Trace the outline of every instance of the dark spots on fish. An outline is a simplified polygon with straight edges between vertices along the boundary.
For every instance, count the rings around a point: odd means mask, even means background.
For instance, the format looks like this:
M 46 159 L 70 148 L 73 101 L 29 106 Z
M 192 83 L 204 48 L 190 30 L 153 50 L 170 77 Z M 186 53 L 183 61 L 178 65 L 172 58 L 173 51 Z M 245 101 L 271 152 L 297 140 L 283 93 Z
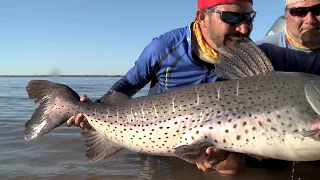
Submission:
M 240 135 L 237 135 L 236 138 L 238 140 L 240 140 Z
M 262 128 L 262 122 L 260 121 L 258 123 Z
M 226 141 L 227 140 L 223 139 L 223 143 L 226 143 Z
M 233 119 L 229 119 L 228 122 L 230 123 L 232 120 Z
M 251 137 L 254 139 L 255 139 L 255 136 Z
M 175 125 L 179 123 L 178 122 L 174 122 Z
M 268 122 L 271 122 L 271 119 L 267 119 Z
M 209 129 L 213 129 L 213 127 L 209 127 Z
M 220 125 L 221 123 L 221 121 L 219 121 L 216 123 Z
M 256 129 L 256 127 L 253 127 L 252 130 L 255 131 Z
M 291 122 L 288 126 L 290 129 L 292 126 Z
M 225 133 L 228 133 L 229 131 L 230 130 L 225 130 Z
M 216 140 L 213 141 L 216 143 L 218 143 L 218 141 Z
M 237 124 L 235 124 L 234 123 L 233 128 L 237 128 Z
M 247 135 L 249 131 L 247 130 L 245 130 L 245 132 Z
M 196 134 L 199 134 L 199 131 L 196 131 Z
M 277 129 L 273 127 L 272 127 L 271 126 L 271 130 L 275 131 L 276 133 Z
M 295 130 L 292 132 L 296 133 L 300 131 L 299 130 Z
M 246 126 L 247 124 L 247 122 L 245 120 L 243 123 L 243 126 Z
M 277 115 L 277 118 L 281 118 L 281 116 L 279 115 Z

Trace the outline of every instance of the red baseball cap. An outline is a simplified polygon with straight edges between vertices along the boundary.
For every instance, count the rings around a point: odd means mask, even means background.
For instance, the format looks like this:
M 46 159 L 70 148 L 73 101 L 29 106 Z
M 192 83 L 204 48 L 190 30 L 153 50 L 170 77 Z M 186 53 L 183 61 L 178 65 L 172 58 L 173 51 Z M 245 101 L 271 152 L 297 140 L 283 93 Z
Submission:
M 249 3 L 253 4 L 253 0 L 198 0 L 198 9 L 204 9 L 219 5 L 226 4 L 230 4 L 244 2 L 251 2 Z

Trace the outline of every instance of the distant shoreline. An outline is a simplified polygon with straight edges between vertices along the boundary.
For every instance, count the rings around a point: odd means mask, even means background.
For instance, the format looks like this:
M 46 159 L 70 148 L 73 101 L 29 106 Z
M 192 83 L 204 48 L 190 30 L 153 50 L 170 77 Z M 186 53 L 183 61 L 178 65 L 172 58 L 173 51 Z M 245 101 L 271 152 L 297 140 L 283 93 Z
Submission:
M 0 75 L 0 77 L 121 77 L 124 75 Z

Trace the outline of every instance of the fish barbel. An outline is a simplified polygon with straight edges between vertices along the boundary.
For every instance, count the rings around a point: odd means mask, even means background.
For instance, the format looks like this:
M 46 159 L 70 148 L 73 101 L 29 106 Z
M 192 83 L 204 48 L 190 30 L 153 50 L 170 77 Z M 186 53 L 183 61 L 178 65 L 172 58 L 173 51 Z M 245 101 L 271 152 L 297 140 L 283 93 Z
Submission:
M 85 130 L 81 132 L 87 146 L 87 155 L 91 162 L 100 161 L 125 148 L 134 151 L 146 154 L 165 156 L 175 156 L 193 163 L 202 162 L 207 147 L 213 146 L 227 151 L 251 154 L 277 159 L 295 161 L 307 161 L 320 160 L 320 77 L 312 74 L 275 72 L 265 58 L 257 58 L 257 49 L 249 51 L 255 58 L 238 58 L 238 65 L 231 61 L 225 61 L 216 66 L 216 73 L 231 80 L 195 85 L 181 88 L 164 93 L 134 98 L 130 98 L 120 92 L 114 92 L 104 97 L 103 103 L 87 102 L 80 102 L 78 94 L 66 85 L 43 80 L 33 80 L 29 82 L 26 88 L 30 99 L 34 99 L 39 105 L 25 125 L 25 139 L 29 141 L 39 138 L 53 129 L 65 123 L 70 117 L 79 113 L 83 113 L 93 130 Z

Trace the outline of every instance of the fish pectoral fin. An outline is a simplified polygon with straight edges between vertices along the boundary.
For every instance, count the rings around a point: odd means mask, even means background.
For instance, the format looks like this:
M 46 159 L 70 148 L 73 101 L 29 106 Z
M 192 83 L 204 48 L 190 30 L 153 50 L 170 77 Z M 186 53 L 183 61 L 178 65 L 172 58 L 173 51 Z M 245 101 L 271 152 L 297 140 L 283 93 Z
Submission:
M 319 80 L 317 81 L 312 81 L 306 84 L 304 88 L 307 100 L 311 106 L 314 111 L 319 115 L 320 115 L 320 82 Z
M 309 137 L 317 141 L 320 141 L 320 129 L 317 129 L 313 130 L 305 131 L 301 132 L 301 135 L 305 137 Z
M 212 147 L 213 145 L 208 143 L 202 142 L 198 143 L 197 143 L 189 145 L 184 145 L 174 148 L 175 150 L 174 154 L 179 158 L 184 160 L 190 163 L 194 164 L 198 163 L 203 162 L 208 158 L 206 153 L 206 149 L 209 147 Z
M 123 149 L 122 147 L 110 141 L 103 136 L 98 132 L 96 130 L 92 129 L 93 130 L 85 130 L 81 132 L 82 137 L 84 138 L 87 149 L 86 155 L 90 160 L 92 162 L 96 162 L 104 159 L 114 154 Z

